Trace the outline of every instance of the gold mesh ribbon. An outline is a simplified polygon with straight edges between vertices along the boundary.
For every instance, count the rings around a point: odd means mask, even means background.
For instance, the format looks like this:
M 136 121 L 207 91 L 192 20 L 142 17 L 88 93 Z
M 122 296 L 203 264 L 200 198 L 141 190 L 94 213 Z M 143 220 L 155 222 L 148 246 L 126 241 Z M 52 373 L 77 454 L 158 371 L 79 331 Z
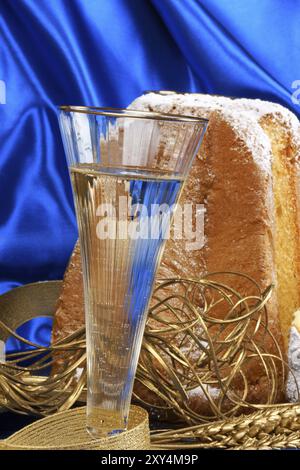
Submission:
M 55 415 L 42 419 L 22 429 L 7 439 L 0 442 L 0 450 L 104 450 L 146 450 L 150 448 L 150 438 L 148 416 L 147 412 L 142 408 L 132 405 L 130 409 L 128 430 L 115 436 L 98 439 L 94 439 L 86 432 L 86 408 L 82 407 L 55 414 Z

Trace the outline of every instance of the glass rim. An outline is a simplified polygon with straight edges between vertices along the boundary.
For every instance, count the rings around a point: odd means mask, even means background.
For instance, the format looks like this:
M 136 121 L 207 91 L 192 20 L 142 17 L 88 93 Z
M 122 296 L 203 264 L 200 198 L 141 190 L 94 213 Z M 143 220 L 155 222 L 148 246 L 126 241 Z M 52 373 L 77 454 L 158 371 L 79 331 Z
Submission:
M 57 107 L 60 111 L 69 112 L 73 112 L 85 114 L 97 115 L 111 117 L 124 117 L 142 119 L 149 119 L 166 121 L 175 122 L 184 122 L 197 124 L 208 124 L 209 119 L 187 115 L 164 113 L 142 110 L 136 110 L 124 108 L 101 107 L 85 106 L 61 105 Z

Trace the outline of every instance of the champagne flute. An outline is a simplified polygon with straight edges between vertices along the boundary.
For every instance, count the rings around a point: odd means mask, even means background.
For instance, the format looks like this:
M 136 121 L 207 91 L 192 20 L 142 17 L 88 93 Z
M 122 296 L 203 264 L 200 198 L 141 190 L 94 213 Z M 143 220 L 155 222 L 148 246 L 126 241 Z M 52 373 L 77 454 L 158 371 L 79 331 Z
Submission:
M 201 118 L 122 109 L 62 106 L 59 111 L 60 126 L 72 184 L 78 225 L 83 267 L 87 353 L 87 429 L 96 438 L 114 434 L 126 430 L 133 385 L 147 315 L 147 311 L 153 288 L 155 276 L 163 250 L 176 204 L 194 157 L 198 152 L 208 121 Z

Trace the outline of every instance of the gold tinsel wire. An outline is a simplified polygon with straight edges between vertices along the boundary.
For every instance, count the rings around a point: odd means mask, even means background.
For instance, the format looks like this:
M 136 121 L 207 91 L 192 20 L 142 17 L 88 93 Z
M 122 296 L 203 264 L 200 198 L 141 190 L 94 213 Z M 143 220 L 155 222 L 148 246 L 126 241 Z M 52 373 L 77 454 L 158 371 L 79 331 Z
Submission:
M 269 328 L 266 305 L 272 293 L 272 286 L 262 291 L 254 280 L 242 273 L 210 273 L 199 279 L 174 279 L 162 280 L 155 289 L 149 311 L 142 349 L 136 376 L 134 399 L 160 418 L 184 422 L 189 427 L 156 432 L 152 435 L 153 444 L 159 448 L 200 447 L 216 447 L 244 446 L 256 448 L 263 437 L 264 446 L 280 445 L 277 431 L 254 433 L 250 424 L 257 421 L 257 430 L 265 421 L 266 412 L 287 421 L 281 413 L 293 412 L 292 427 L 282 432 L 283 443 L 293 446 L 299 437 L 298 429 L 300 406 L 287 405 L 283 408 L 274 406 L 284 386 L 287 370 L 280 346 Z M 69 409 L 84 393 L 86 378 L 85 328 L 81 329 L 48 347 L 42 347 L 22 338 L 1 321 L 0 328 L 33 349 L 7 356 L 7 362 L 0 365 L 0 405 L 15 412 L 45 416 Z M 250 386 L 247 370 L 253 363 L 260 368 L 265 380 L 263 404 L 251 403 L 248 399 Z M 192 403 L 195 390 L 205 404 L 206 412 L 201 412 Z M 247 295 L 238 292 L 233 286 L 240 280 L 248 283 Z M 42 377 L 43 370 L 50 367 L 56 362 L 53 375 Z M 247 421 L 252 431 L 236 431 Z M 240 412 L 250 414 L 245 417 L 235 417 Z M 81 371 L 79 379 L 74 379 L 79 367 Z M 30 366 L 23 366 L 24 361 L 30 361 Z

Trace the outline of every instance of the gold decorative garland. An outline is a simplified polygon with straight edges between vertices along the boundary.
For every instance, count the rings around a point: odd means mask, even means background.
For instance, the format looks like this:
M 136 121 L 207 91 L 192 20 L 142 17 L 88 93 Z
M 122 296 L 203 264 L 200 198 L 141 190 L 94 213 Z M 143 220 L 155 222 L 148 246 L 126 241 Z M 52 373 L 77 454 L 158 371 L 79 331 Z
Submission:
M 188 428 L 156 432 L 152 436 L 152 444 L 158 448 L 208 447 L 241 448 L 295 447 L 299 445 L 300 405 L 273 406 L 283 385 L 286 375 L 286 367 L 279 346 L 268 327 L 267 314 L 265 306 L 271 294 L 271 287 L 262 292 L 252 279 L 239 273 L 214 273 L 200 279 L 175 279 L 162 281 L 154 292 L 136 378 L 135 399 L 162 417 L 176 417 L 188 424 Z M 38 316 L 42 313 L 53 314 L 61 282 L 35 284 L 15 289 L 0 298 L 0 339 L 6 340 L 10 334 L 16 337 L 34 349 L 8 356 L 6 364 L 0 364 L 0 406 L 23 413 L 31 413 L 44 416 L 67 410 L 79 399 L 83 398 L 85 383 L 85 332 L 83 328 L 46 349 L 19 337 L 15 332 L 16 326 L 33 316 L 24 317 L 24 309 L 29 314 L 31 302 L 34 298 L 34 313 Z M 250 403 L 247 399 L 248 392 L 247 369 L 249 361 L 258 361 L 266 377 L 265 405 Z M 241 278 L 249 283 L 249 295 L 243 296 L 228 283 L 223 283 L 226 276 L 230 279 Z M 192 406 L 191 397 L 195 388 L 200 392 L 208 410 L 204 415 Z M 41 377 L 42 371 L 63 356 L 65 366 L 50 377 Z M 264 424 L 266 419 L 279 424 L 269 431 Z M 266 338 L 273 349 L 271 353 L 263 348 Z M 234 417 L 238 410 L 253 414 L 241 417 Z M 79 380 L 73 380 L 77 369 L 82 368 Z M 238 394 L 234 385 L 237 379 L 242 385 Z M 31 360 L 32 366 L 22 367 L 23 360 Z M 13 318 L 12 327 L 8 327 L 3 320 Z M 211 393 L 211 389 L 220 390 L 217 397 Z M 217 316 L 222 305 L 222 317 Z M 18 321 L 21 312 L 22 321 Z

